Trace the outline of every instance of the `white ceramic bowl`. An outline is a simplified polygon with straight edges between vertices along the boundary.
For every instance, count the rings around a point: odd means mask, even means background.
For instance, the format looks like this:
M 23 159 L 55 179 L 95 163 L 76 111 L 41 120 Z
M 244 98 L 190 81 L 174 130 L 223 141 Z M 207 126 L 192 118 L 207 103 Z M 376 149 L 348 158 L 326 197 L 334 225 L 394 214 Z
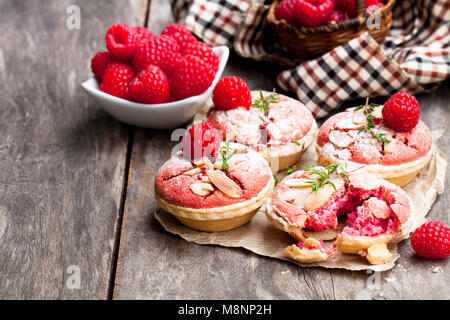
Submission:
M 139 127 L 159 129 L 173 129 L 181 126 L 191 119 L 201 108 L 206 101 L 210 96 L 215 86 L 221 77 L 227 62 L 229 55 L 229 49 L 223 45 L 212 49 L 218 54 L 220 61 L 220 65 L 212 85 L 201 95 L 190 97 L 179 101 L 160 104 L 143 104 L 133 102 L 110 95 L 99 90 L 99 85 L 95 78 L 90 79 L 81 84 L 82 87 L 90 97 L 112 116 L 122 122 Z

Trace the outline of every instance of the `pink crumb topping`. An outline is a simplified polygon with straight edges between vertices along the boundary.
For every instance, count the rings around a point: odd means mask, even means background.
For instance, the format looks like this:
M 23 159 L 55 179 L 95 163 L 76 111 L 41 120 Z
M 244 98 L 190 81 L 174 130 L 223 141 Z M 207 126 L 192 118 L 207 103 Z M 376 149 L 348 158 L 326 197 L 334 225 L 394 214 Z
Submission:
M 301 102 L 280 94 L 275 95 L 279 102 L 269 104 L 267 116 L 259 108 L 255 107 L 248 109 L 242 108 L 232 109 L 227 111 L 212 109 L 208 117 L 208 122 L 221 131 L 224 139 L 228 133 L 233 133 L 236 142 L 248 145 L 254 146 L 266 143 L 272 145 L 284 144 L 299 140 L 309 132 L 313 124 L 314 119 L 311 113 Z M 260 99 L 259 91 L 251 93 L 253 101 Z M 264 92 L 264 97 L 274 93 Z M 266 135 L 262 133 L 265 131 Z
M 376 139 L 366 132 L 358 133 L 360 127 L 345 129 L 340 128 L 338 124 L 354 114 L 352 111 L 347 111 L 335 115 L 329 118 L 323 125 L 319 131 L 317 140 L 317 144 L 321 147 L 330 142 L 329 138 L 331 131 L 347 132 L 352 138 L 351 142 L 345 147 L 335 146 L 336 150 L 335 156 L 340 158 L 340 154 L 339 150 L 346 149 L 350 151 L 349 158 L 342 159 L 364 164 L 397 165 L 413 161 L 425 156 L 430 150 L 432 143 L 432 138 L 429 130 L 426 124 L 420 120 L 416 127 L 408 132 L 396 132 L 385 126 L 384 122 L 379 120 L 375 121 L 375 131 L 383 133 L 389 133 L 388 139 L 390 143 L 380 143 Z

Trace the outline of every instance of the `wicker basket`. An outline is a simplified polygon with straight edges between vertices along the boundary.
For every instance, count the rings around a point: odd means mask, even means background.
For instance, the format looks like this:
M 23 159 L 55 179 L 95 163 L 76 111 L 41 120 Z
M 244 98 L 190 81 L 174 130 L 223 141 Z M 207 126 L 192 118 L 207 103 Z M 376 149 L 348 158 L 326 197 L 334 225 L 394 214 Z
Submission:
M 383 41 L 388 31 L 392 24 L 392 9 L 396 0 L 388 0 L 387 4 L 380 10 L 380 29 L 369 29 L 367 26 L 367 17 L 365 7 L 365 0 L 357 0 L 357 5 L 358 15 L 356 18 L 314 27 L 292 26 L 285 21 L 276 19 L 276 7 L 280 1 L 274 0 L 270 8 L 267 17 L 268 24 L 273 28 L 275 35 L 288 52 L 297 58 L 304 59 L 311 59 L 322 55 L 358 36 L 366 31 L 379 43 Z

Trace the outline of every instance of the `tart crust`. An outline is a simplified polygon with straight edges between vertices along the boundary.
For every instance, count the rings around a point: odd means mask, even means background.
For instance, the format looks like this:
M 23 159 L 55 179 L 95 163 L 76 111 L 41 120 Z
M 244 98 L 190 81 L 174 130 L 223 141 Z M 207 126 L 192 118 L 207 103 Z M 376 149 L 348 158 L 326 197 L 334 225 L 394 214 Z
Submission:
M 274 174 L 285 169 L 298 162 L 302 155 L 304 154 L 317 138 L 318 128 L 316 121 L 315 122 L 314 118 L 310 129 L 302 138 L 295 142 L 290 142 L 282 145 L 262 146 L 258 146 L 258 150 L 254 150 L 261 154 L 268 162 Z M 193 122 L 188 128 L 197 122 L 207 121 L 209 111 L 214 107 L 210 100 L 195 116 Z M 252 95 L 254 95 L 256 91 L 252 91 Z
M 158 203 L 163 209 L 170 213 L 181 222 L 187 226 L 193 229 L 202 231 L 215 232 L 230 230 L 246 223 L 256 214 L 258 210 L 268 199 L 271 195 L 274 187 L 274 179 L 272 175 L 267 184 L 256 196 L 249 200 L 242 202 L 220 207 L 196 209 L 177 205 L 169 203 L 160 197 L 157 192 L 155 196 Z
M 318 249 L 310 249 L 300 248 L 296 245 L 291 245 L 285 248 L 285 254 L 291 259 L 300 262 L 309 263 L 314 262 L 318 262 L 323 261 L 328 259 L 330 257 L 326 253 Z

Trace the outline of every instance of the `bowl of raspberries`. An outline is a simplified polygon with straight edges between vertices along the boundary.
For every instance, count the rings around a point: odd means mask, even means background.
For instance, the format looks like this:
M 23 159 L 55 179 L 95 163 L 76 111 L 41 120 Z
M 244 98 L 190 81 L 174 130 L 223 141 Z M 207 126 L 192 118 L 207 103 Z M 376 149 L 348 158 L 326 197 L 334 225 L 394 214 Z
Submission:
M 114 24 L 108 28 L 105 38 L 107 50 L 96 53 L 91 61 L 91 69 L 94 76 L 80 86 L 107 112 L 120 121 L 140 127 L 159 129 L 175 128 L 187 122 L 195 115 L 210 96 L 226 65 L 229 55 L 229 49 L 224 46 L 212 48 L 206 44 L 197 40 L 185 27 L 179 24 L 172 24 L 168 26 L 158 35 L 154 35 L 147 29 L 143 27 L 135 27 L 125 24 Z
M 274 0 L 270 8 L 267 17 L 268 23 L 272 28 L 286 51 L 298 58 L 304 59 L 315 58 L 352 39 L 367 31 L 377 42 L 382 42 L 392 24 L 392 9 L 396 0 Z

